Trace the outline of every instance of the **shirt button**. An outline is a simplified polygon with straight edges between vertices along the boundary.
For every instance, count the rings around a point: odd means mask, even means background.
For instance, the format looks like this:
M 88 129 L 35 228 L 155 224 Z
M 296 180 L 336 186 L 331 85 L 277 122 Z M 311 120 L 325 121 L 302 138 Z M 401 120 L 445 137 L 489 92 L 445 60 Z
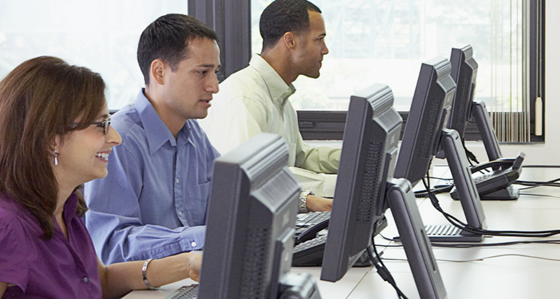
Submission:
M 89 280 L 87 277 L 84 277 L 83 280 L 86 284 Z
M 182 211 L 179 211 L 178 213 L 181 217 L 183 215 Z
M 179 183 L 179 179 L 176 179 L 176 183 L 178 184 Z
M 195 244 L 197 243 L 193 241 L 191 244 L 192 247 L 196 247 L 197 244 Z

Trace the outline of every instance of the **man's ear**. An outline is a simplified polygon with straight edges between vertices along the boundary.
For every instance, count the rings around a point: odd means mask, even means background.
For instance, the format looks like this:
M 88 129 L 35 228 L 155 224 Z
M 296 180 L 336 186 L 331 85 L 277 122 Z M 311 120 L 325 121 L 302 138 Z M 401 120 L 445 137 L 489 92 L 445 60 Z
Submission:
M 297 39 L 293 32 L 287 32 L 283 35 L 282 40 L 288 49 L 293 50 L 297 45 Z
M 167 66 L 164 61 L 158 58 L 158 59 L 153 60 L 150 67 L 150 76 L 153 80 L 156 83 L 163 86 L 166 69 L 166 65 Z

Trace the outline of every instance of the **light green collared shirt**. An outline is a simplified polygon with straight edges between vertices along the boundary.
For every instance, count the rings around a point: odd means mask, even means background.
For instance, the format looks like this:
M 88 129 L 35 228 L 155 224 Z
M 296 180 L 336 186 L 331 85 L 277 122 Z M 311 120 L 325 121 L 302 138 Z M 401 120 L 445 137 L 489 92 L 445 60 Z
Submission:
M 295 91 L 293 84 L 287 85 L 275 70 L 260 55 L 254 55 L 251 60 L 249 66 L 231 75 L 220 84 L 220 91 L 213 97 L 207 118 L 198 120 L 214 147 L 223 155 L 259 133 L 264 132 L 279 134 L 285 139 L 289 147 L 289 165 L 292 172 L 298 179 L 303 189 L 311 190 L 319 196 L 333 197 L 336 180 L 336 175 L 331 175 L 337 172 L 340 155 L 340 148 L 326 147 L 314 147 L 304 142 L 299 131 L 297 113 L 288 99 Z

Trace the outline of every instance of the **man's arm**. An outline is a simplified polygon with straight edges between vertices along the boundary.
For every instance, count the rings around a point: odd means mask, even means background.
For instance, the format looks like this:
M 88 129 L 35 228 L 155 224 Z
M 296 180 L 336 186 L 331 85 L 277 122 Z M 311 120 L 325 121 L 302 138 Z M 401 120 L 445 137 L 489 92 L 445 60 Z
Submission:
M 141 161 L 134 160 L 136 155 L 127 151 L 123 145 L 115 147 L 109 158 L 107 178 L 92 181 L 85 185 L 85 198 L 90 210 L 86 213 L 85 222 L 93 241 L 98 256 L 103 263 L 108 264 L 118 262 L 151 258 L 159 258 L 185 251 L 200 250 L 203 246 L 206 227 L 202 226 L 169 228 L 157 225 L 146 225 L 143 220 L 139 199 L 142 192 L 144 171 Z
M 321 146 L 317 147 L 314 147 L 303 141 L 300 134 L 299 139 L 298 149 L 296 153 L 296 161 L 295 166 L 317 173 L 336 174 L 338 169 L 341 151 L 341 148 Z
M 298 180 L 303 190 L 312 190 L 317 196 L 333 198 L 336 182 L 336 175 L 339 164 L 341 149 L 333 147 L 313 147 L 303 141 L 300 134 L 298 146 L 296 150 L 296 156 L 295 167 L 291 167 L 290 170 Z

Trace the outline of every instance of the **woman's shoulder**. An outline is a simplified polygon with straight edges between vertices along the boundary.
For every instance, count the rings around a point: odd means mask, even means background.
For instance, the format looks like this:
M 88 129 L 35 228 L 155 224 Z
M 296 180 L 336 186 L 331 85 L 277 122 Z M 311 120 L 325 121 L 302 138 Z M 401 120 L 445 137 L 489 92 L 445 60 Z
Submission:
M 19 204 L 12 199 L 6 196 L 0 195 L 0 227 L 9 223 L 14 222 L 17 218 L 21 217 L 21 208 Z
M 37 221 L 30 212 L 26 210 L 23 206 L 12 199 L 8 197 L 0 195 L 0 243 L 7 238 L 12 239 L 13 242 L 17 239 L 21 239 L 20 243 L 27 239 L 29 233 L 36 235 L 41 233 L 42 231 Z

